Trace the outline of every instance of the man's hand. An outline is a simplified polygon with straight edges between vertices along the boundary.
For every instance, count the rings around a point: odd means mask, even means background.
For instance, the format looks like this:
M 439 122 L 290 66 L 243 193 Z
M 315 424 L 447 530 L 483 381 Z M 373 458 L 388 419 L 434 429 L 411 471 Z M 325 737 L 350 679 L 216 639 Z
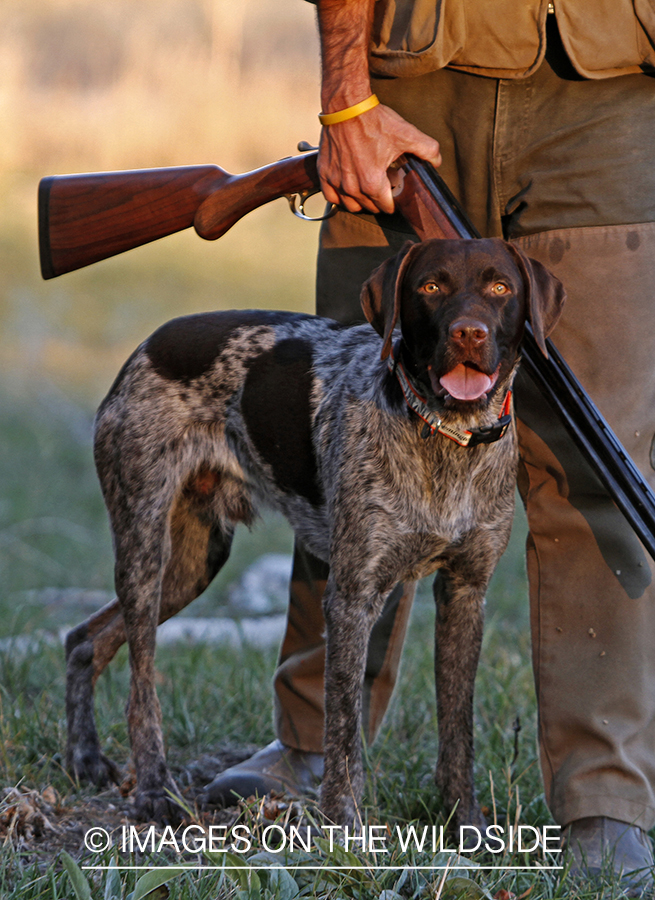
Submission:
M 387 106 L 379 105 L 354 118 L 323 128 L 318 159 L 318 171 L 326 200 L 340 205 L 352 212 L 366 211 L 392 213 L 394 208 L 390 168 L 404 152 L 413 153 L 437 166 L 442 162 L 438 143 L 411 125 Z M 369 97 L 371 93 L 368 56 L 375 0 L 317 0 L 318 19 L 322 54 L 322 80 L 321 99 L 323 113 L 329 113 L 345 109 Z
M 439 166 L 441 158 L 438 142 L 421 132 L 388 107 L 380 105 L 357 117 L 335 125 L 325 126 L 322 131 L 318 161 L 318 169 L 322 190 L 328 201 L 342 206 L 350 212 L 366 211 L 392 213 L 395 205 L 392 196 L 393 172 L 389 169 L 403 153 L 408 152 Z

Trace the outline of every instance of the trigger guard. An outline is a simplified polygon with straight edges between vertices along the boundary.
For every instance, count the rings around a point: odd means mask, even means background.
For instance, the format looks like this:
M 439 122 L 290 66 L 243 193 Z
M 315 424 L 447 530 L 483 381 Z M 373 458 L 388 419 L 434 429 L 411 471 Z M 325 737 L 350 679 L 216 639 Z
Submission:
M 303 191 L 303 192 L 286 195 L 292 213 L 297 217 L 305 221 L 314 222 L 322 221 L 334 215 L 337 210 L 337 206 L 331 203 L 327 203 L 325 213 L 321 216 L 310 216 L 305 213 L 304 205 L 309 198 L 316 195 L 320 191 Z

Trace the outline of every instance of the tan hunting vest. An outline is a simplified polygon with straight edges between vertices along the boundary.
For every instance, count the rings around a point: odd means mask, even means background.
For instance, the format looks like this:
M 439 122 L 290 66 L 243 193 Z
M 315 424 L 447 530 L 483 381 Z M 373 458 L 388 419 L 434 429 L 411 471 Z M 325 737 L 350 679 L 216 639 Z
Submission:
M 371 70 L 376 75 L 408 77 L 448 66 L 481 75 L 505 78 L 520 78 L 532 74 L 544 57 L 549 0 L 377 0 L 371 54 Z M 643 71 L 655 72 L 655 0 L 552 0 L 563 44 L 576 70 L 584 77 L 596 79 Z

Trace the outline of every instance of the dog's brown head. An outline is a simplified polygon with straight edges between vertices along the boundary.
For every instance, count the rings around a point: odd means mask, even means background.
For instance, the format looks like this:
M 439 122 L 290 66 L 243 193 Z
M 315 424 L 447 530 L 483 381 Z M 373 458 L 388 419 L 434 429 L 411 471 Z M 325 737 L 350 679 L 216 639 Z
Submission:
M 545 340 L 558 320 L 565 297 L 563 286 L 541 263 L 530 259 L 511 244 L 500 239 L 476 240 L 431 240 L 416 244 L 408 242 L 401 252 L 378 267 L 362 288 L 361 301 L 366 318 L 383 338 L 382 359 L 387 358 L 391 349 L 392 333 L 398 322 L 416 375 L 429 385 L 435 396 L 449 405 L 485 401 L 510 372 L 515 363 L 526 320 L 530 321 L 538 346 L 546 354 Z

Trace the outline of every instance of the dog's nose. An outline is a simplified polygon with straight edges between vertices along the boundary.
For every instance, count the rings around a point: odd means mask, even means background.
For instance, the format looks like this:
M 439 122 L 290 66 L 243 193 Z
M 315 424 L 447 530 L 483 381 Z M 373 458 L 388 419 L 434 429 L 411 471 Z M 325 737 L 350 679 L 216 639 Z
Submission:
M 488 327 L 483 323 L 479 321 L 471 319 L 459 319 L 450 326 L 449 332 L 451 340 L 463 349 L 477 349 L 487 340 L 489 333 Z

